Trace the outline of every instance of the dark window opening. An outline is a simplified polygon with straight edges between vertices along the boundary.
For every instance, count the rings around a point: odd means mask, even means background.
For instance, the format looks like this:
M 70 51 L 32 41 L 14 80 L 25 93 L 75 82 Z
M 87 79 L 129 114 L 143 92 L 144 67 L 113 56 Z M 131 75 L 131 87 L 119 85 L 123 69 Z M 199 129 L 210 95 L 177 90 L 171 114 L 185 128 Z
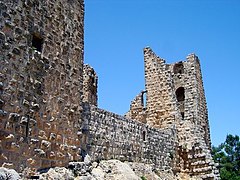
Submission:
M 32 40 L 32 47 L 34 47 L 37 51 L 42 52 L 43 38 L 39 37 L 40 36 L 33 35 Z
M 146 139 L 146 131 L 143 131 L 143 141 L 147 140 Z
M 146 94 L 147 91 L 142 91 L 141 103 L 144 109 L 145 107 L 146 109 L 146 103 L 147 99 Z
M 175 64 L 173 68 L 174 75 L 175 74 L 183 74 L 184 72 L 184 67 L 182 62 L 178 62 L 180 63 Z
M 182 119 L 184 120 L 184 112 L 181 112 Z
M 179 102 L 181 102 L 185 100 L 185 95 L 184 88 L 183 87 L 179 87 L 176 91 L 176 95 L 178 103 Z

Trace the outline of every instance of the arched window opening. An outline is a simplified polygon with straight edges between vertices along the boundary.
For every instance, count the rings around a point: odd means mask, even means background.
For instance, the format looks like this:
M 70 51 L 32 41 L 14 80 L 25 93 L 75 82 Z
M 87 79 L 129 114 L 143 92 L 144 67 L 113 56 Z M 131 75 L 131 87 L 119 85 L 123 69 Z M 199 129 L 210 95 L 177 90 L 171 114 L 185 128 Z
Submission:
M 178 103 L 179 102 L 181 102 L 185 100 L 185 91 L 183 87 L 179 87 L 176 91 L 176 95 Z
M 180 63 L 175 64 L 173 68 L 174 75 L 175 74 L 183 74 L 184 72 L 184 67 L 182 62 L 178 62 Z

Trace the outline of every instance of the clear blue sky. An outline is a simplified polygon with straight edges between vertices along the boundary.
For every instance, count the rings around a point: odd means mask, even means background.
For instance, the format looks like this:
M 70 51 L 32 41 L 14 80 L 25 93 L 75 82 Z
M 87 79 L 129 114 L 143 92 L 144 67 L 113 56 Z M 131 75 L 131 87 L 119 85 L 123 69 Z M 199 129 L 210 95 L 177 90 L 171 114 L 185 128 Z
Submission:
M 185 59 L 188 54 L 193 52 L 199 56 L 201 62 L 204 84 L 208 107 L 211 132 L 211 137 L 213 145 L 217 145 L 224 141 L 227 134 L 240 135 L 240 28 L 240 0 L 85 0 L 85 62 L 93 66 L 99 77 L 99 86 L 98 90 L 99 100 L 99 107 L 119 114 L 123 114 L 128 111 L 131 100 L 144 88 L 144 79 L 143 48 L 149 46 L 161 57 L 169 63 Z

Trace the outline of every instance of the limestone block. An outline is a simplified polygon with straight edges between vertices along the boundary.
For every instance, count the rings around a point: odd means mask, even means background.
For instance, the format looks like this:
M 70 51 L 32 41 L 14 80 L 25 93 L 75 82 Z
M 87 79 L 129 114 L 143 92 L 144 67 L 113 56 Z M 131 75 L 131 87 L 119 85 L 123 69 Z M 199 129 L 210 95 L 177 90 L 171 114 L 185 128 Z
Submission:
M 42 140 L 41 143 L 41 149 L 44 149 L 45 150 L 50 148 L 51 144 L 50 142 L 46 140 Z
M 41 139 L 43 139 L 47 140 L 46 132 L 42 130 L 39 131 L 39 136 L 37 136 Z
M 62 135 L 58 134 L 57 133 L 56 142 L 60 143 L 64 142 L 63 141 Z
M 17 113 L 10 113 L 9 116 L 8 120 L 14 122 L 18 122 L 20 118 L 20 115 Z
M 9 161 L 8 160 L 7 156 L 2 153 L 0 155 L 0 161 L 5 162 Z M 0 141 L 0 143 L 1 143 L 1 142 Z M 2 147 L 1 146 L 1 148 L 2 148 Z
M 7 116 L 8 113 L 5 111 L 1 109 L 0 110 L 0 117 L 4 117 Z
M 50 160 L 51 159 L 54 159 L 56 157 L 56 153 L 53 151 L 51 151 L 49 155 Z
M 13 167 L 11 166 L 13 165 L 7 165 L 5 163 L 3 167 L 0 167 L 0 179 L 6 179 L 6 180 L 10 178 L 10 179 L 19 180 L 21 179 L 20 175 L 13 169 L 8 169 Z
M 23 101 L 23 105 L 27 107 L 31 106 L 30 105 L 30 102 L 25 99 Z
M 13 134 L 10 134 L 6 136 L 5 139 L 7 141 L 13 141 L 15 137 Z
M 40 157 L 45 157 L 46 155 L 45 151 L 41 149 L 34 149 L 34 152 Z
M 49 140 L 52 141 L 56 139 L 56 134 L 54 133 L 50 133 L 50 135 Z
M 61 160 L 65 158 L 65 155 L 61 152 L 57 152 L 57 157 L 56 155 L 57 160 Z
M 26 160 L 27 164 L 28 167 L 32 167 L 36 165 L 37 165 L 36 160 L 32 158 L 29 158 Z

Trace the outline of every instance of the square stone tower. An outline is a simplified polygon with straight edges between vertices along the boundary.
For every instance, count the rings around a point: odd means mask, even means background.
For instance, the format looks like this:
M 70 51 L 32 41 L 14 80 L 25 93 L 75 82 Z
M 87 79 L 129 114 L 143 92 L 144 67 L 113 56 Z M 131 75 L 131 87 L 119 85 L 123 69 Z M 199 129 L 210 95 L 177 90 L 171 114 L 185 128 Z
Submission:
M 19 1 L 13 0 L 0 0 L 0 62 L 1 60 L 0 72 L 0 165 L 7 167 L 14 168 L 20 172 L 25 166 L 35 169 L 56 166 L 62 166 L 67 164 L 71 160 L 78 160 L 80 145 L 78 127 L 81 122 L 81 106 L 83 91 L 83 51 L 84 45 L 83 41 L 84 25 L 84 5 L 83 0 L 59 0 L 55 1 L 47 0 L 23 0 Z
M 158 128 L 165 128 L 174 125 L 178 125 L 191 124 L 198 127 L 200 132 L 201 132 L 208 147 L 211 148 L 209 133 L 209 127 L 207 109 L 203 85 L 200 64 L 198 57 L 196 55 L 192 54 L 188 56 L 185 62 L 180 61 L 180 62 L 172 64 L 166 64 L 164 60 L 156 56 L 152 50 L 146 47 L 144 50 L 145 76 L 146 86 L 146 105 L 145 110 L 148 115 L 146 117 L 146 123 Z
M 127 114 L 127 117 L 143 122 L 153 127 L 162 129 L 171 128 L 176 128 L 177 130 L 178 144 L 176 148 L 176 163 L 174 168 L 176 172 L 182 173 L 186 173 L 189 175 L 203 178 L 207 177 L 214 178 L 216 169 L 210 153 L 211 149 L 211 145 L 207 109 L 202 79 L 200 64 L 198 57 L 196 55 L 192 54 L 187 57 L 186 61 L 182 61 L 172 64 L 166 64 L 164 59 L 157 56 L 148 46 L 144 51 L 145 79 L 145 91 L 142 91 L 132 102 L 130 106 L 130 110 Z

